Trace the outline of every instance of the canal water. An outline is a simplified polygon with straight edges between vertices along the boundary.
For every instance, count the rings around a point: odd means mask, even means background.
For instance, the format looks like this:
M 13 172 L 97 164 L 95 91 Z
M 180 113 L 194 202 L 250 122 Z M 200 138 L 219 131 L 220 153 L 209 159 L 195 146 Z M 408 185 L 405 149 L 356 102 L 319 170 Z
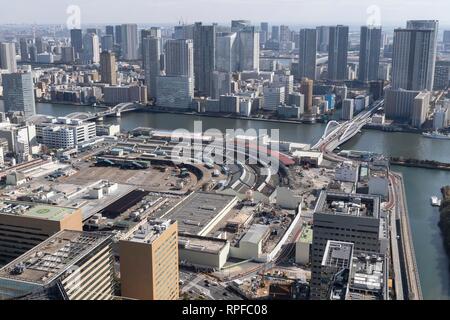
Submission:
M 395 170 L 401 172 L 404 176 L 408 206 L 413 237 L 424 299 L 450 299 L 450 277 L 449 260 L 444 250 L 442 239 L 438 225 L 439 217 L 438 209 L 430 206 L 430 197 L 434 195 L 440 195 L 440 187 L 450 184 L 450 171 L 442 171 L 416 168 L 394 167 Z M 121 119 L 107 118 L 106 122 L 119 122 L 124 132 L 140 126 L 150 127 L 158 129 L 176 129 L 181 128 L 193 130 L 195 120 L 202 121 L 203 129 L 217 128 L 222 131 L 235 128 L 248 129 L 280 129 L 280 140 L 314 144 L 319 140 L 325 129 L 325 124 L 303 125 L 267 122 L 251 120 L 230 119 L 185 115 L 134 112 L 123 114 Z M 409 158 L 435 160 L 445 162 L 450 162 L 450 141 L 427 139 L 417 134 L 405 133 L 392 133 L 370 130 L 364 130 L 362 134 L 356 136 L 341 148 L 343 149 L 364 150 L 371 151 L 391 156 L 401 156 Z M 82 107 L 66 105 L 37 104 L 37 113 L 58 116 L 63 116 L 76 111 L 92 111 L 92 107 Z M 0 111 L 4 103 L 0 101 Z

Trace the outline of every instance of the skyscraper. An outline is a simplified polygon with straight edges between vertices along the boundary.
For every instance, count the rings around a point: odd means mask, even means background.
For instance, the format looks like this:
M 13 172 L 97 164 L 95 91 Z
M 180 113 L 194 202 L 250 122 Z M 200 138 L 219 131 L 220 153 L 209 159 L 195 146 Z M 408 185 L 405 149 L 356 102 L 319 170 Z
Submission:
M 112 51 L 114 47 L 114 43 L 113 36 L 111 35 L 106 35 L 101 37 L 101 45 L 102 51 Z
M 99 39 L 97 35 L 93 33 L 86 33 L 83 39 L 83 59 L 84 63 L 89 64 L 95 64 L 100 62 L 100 46 Z
M 149 38 L 145 38 L 143 44 L 143 57 L 145 72 L 145 79 L 148 93 L 148 97 L 156 98 L 157 94 L 156 81 L 157 77 L 161 75 L 161 55 L 160 38 L 151 37 Z
M 432 71 L 427 75 L 427 89 L 431 90 L 433 87 L 435 68 L 436 59 L 437 55 L 438 31 L 439 27 L 439 22 L 436 20 L 411 20 L 407 22 L 407 28 L 410 29 L 427 30 L 431 30 L 431 39 L 429 47 L 430 55 L 428 61 L 428 65 L 427 69 Z
M 176 221 L 161 221 L 148 221 L 129 237 L 119 242 L 120 262 L 121 281 L 122 297 L 145 300 L 178 300 L 179 294 L 178 228 Z
M 122 26 L 120 25 L 116 25 L 115 28 L 115 44 L 119 45 L 120 47 L 122 44 Z
M 305 77 L 314 80 L 316 79 L 316 72 L 317 40 L 317 34 L 316 29 L 301 29 L 299 36 L 299 59 L 298 78 L 301 79 Z
M 268 40 L 269 34 L 269 24 L 266 22 L 261 22 L 260 29 L 261 29 L 260 34 L 260 43 L 262 44 L 266 44 L 264 43 Z
M 149 29 L 145 29 L 141 30 L 140 35 L 140 49 L 142 57 L 144 56 L 144 54 L 143 43 L 145 38 L 150 37 L 160 38 L 160 40 L 162 35 L 161 32 L 161 28 L 157 27 L 152 27 Z
M 125 60 L 138 60 L 138 39 L 137 24 L 123 24 L 121 27 L 121 41 L 122 55 Z
M 115 27 L 110 25 L 111 26 L 106 26 L 106 35 L 112 36 L 113 39 L 113 43 L 117 43 L 115 41 Z
M 251 21 L 247 20 L 232 20 L 231 23 L 231 32 L 237 32 L 251 25 Z
M 28 42 L 26 38 L 21 38 L 20 41 L 20 49 L 21 61 L 24 62 L 29 61 L 29 51 Z
M 218 33 L 216 39 L 216 70 L 223 72 L 233 72 L 238 70 L 239 66 L 239 44 L 237 38 L 237 34 L 233 32 L 234 33 Z
M 397 29 L 394 31 L 392 80 L 392 89 L 418 90 L 422 90 L 426 89 L 431 91 L 433 87 L 433 78 L 434 70 L 429 69 L 434 65 L 433 58 L 433 52 L 431 51 L 434 35 L 432 30 L 406 29 Z
M 189 39 L 188 40 L 182 39 L 176 40 L 168 40 L 165 44 L 165 63 L 166 75 L 171 76 L 185 76 L 189 77 L 194 78 L 194 56 L 193 41 Z
M 0 46 L 0 69 L 8 70 L 8 72 L 12 73 L 17 71 L 16 53 L 15 44 L 16 43 L 1 43 Z
M 212 73 L 215 68 L 216 35 L 216 25 L 207 26 L 203 26 L 201 22 L 196 22 L 194 29 L 194 63 L 195 87 L 200 95 L 211 96 L 212 78 Z
M 280 41 L 280 27 L 278 26 L 272 26 L 271 40 L 278 42 Z
M 348 40 L 349 30 L 348 26 L 337 25 L 339 26 L 335 26 L 329 27 L 329 43 L 328 54 L 329 52 L 328 61 L 328 78 L 331 80 L 347 80 L 348 76 L 347 62 L 348 60 Z
M 318 52 L 328 52 L 329 38 L 329 27 L 327 26 L 320 26 L 316 28 L 317 32 L 317 48 Z
M 313 97 L 313 80 L 311 80 L 307 78 L 303 78 L 301 82 L 300 92 L 304 95 L 305 99 L 305 113 L 310 114 L 312 113 Z
M 2 77 L 3 85 L 3 92 L 5 108 L 5 112 L 17 111 L 24 112 L 25 119 L 36 114 L 35 105 L 34 87 L 32 75 L 31 73 L 12 73 L 8 74 L 4 74 Z
M 360 42 L 359 65 L 359 70 L 358 79 L 361 81 L 370 81 L 378 79 L 378 74 L 380 57 L 381 43 L 381 37 L 382 33 L 381 28 L 363 26 L 361 27 Z
M 71 45 L 74 49 L 77 57 L 78 59 L 80 57 L 83 49 L 83 43 L 82 30 L 80 29 L 72 29 L 70 33 L 71 33 Z
M 111 85 L 117 85 L 117 70 L 115 54 L 110 51 L 103 51 L 100 58 L 101 74 L 102 83 L 107 83 Z
M 239 46 L 239 71 L 259 71 L 260 44 L 259 43 L 259 33 L 255 27 L 246 27 L 238 32 Z

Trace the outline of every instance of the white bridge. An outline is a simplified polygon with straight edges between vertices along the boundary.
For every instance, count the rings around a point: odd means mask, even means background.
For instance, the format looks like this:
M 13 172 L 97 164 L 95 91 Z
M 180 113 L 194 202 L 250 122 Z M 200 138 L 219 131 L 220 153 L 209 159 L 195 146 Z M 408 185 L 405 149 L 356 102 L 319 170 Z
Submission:
M 65 117 L 75 120 L 91 121 L 96 119 L 100 120 L 107 116 L 113 116 L 120 117 L 122 113 L 134 111 L 142 108 L 142 106 L 136 103 L 122 103 L 110 108 L 109 108 L 104 111 L 96 113 L 86 112 L 75 112 L 68 115 Z
M 348 141 L 358 133 L 364 126 L 370 122 L 371 117 L 378 109 L 384 105 L 384 99 L 374 102 L 368 109 L 362 112 L 355 117 L 350 121 L 343 122 L 339 123 L 340 122 L 334 120 L 329 122 L 327 126 L 323 135 L 317 144 L 313 146 L 313 149 L 318 150 L 331 152 L 341 145 Z M 325 148 L 327 150 L 322 150 Z

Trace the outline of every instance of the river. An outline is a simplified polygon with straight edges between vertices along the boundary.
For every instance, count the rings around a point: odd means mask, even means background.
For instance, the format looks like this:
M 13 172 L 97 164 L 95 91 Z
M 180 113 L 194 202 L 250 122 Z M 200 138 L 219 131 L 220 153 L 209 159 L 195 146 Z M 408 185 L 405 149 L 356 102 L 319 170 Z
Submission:
M 440 195 L 440 189 L 443 185 L 450 184 L 450 171 L 445 171 L 400 167 L 393 167 L 404 175 L 409 212 L 414 244 L 424 299 L 450 299 L 450 283 L 449 260 L 444 250 L 442 239 L 438 225 L 439 217 L 438 209 L 430 206 L 430 197 L 434 195 Z M 161 129 L 176 129 L 181 128 L 193 130 L 194 126 L 194 120 L 202 121 L 203 129 L 217 128 L 222 131 L 235 128 L 248 129 L 280 129 L 280 139 L 311 144 L 317 142 L 325 130 L 325 124 L 304 125 L 233 119 L 157 113 L 148 113 L 136 112 L 123 114 L 121 119 L 107 118 L 107 122 L 119 122 L 123 130 L 127 131 L 139 126 L 143 126 Z M 450 141 L 427 139 L 419 135 L 410 133 L 390 133 L 372 130 L 363 130 L 363 133 L 355 137 L 341 148 L 344 149 L 363 150 L 372 151 L 390 156 L 397 156 L 450 162 Z M 37 104 L 37 113 L 58 116 L 63 116 L 76 111 L 92 111 L 92 107 L 83 107 L 63 105 Z M 0 111 L 4 103 L 0 101 Z

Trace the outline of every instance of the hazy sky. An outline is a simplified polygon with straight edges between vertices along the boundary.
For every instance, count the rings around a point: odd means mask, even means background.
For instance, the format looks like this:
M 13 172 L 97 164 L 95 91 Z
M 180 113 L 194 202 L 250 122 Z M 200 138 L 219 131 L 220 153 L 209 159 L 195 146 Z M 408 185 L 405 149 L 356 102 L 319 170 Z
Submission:
M 65 24 L 69 16 L 66 12 L 69 5 L 79 5 L 81 12 L 81 24 L 97 24 L 129 22 L 153 24 L 168 23 L 176 24 L 179 20 L 189 23 L 197 21 L 227 23 L 232 19 L 248 19 L 255 23 L 262 21 L 295 25 L 311 25 L 341 23 L 352 25 L 358 25 L 365 24 L 368 19 L 377 18 L 384 26 L 404 26 L 406 19 L 437 19 L 441 21 L 441 25 L 450 25 L 450 0 L 444 0 L 118 0 L 40 0 L 36 1 L 24 0 L 0 0 L 0 23 L 52 23 Z

